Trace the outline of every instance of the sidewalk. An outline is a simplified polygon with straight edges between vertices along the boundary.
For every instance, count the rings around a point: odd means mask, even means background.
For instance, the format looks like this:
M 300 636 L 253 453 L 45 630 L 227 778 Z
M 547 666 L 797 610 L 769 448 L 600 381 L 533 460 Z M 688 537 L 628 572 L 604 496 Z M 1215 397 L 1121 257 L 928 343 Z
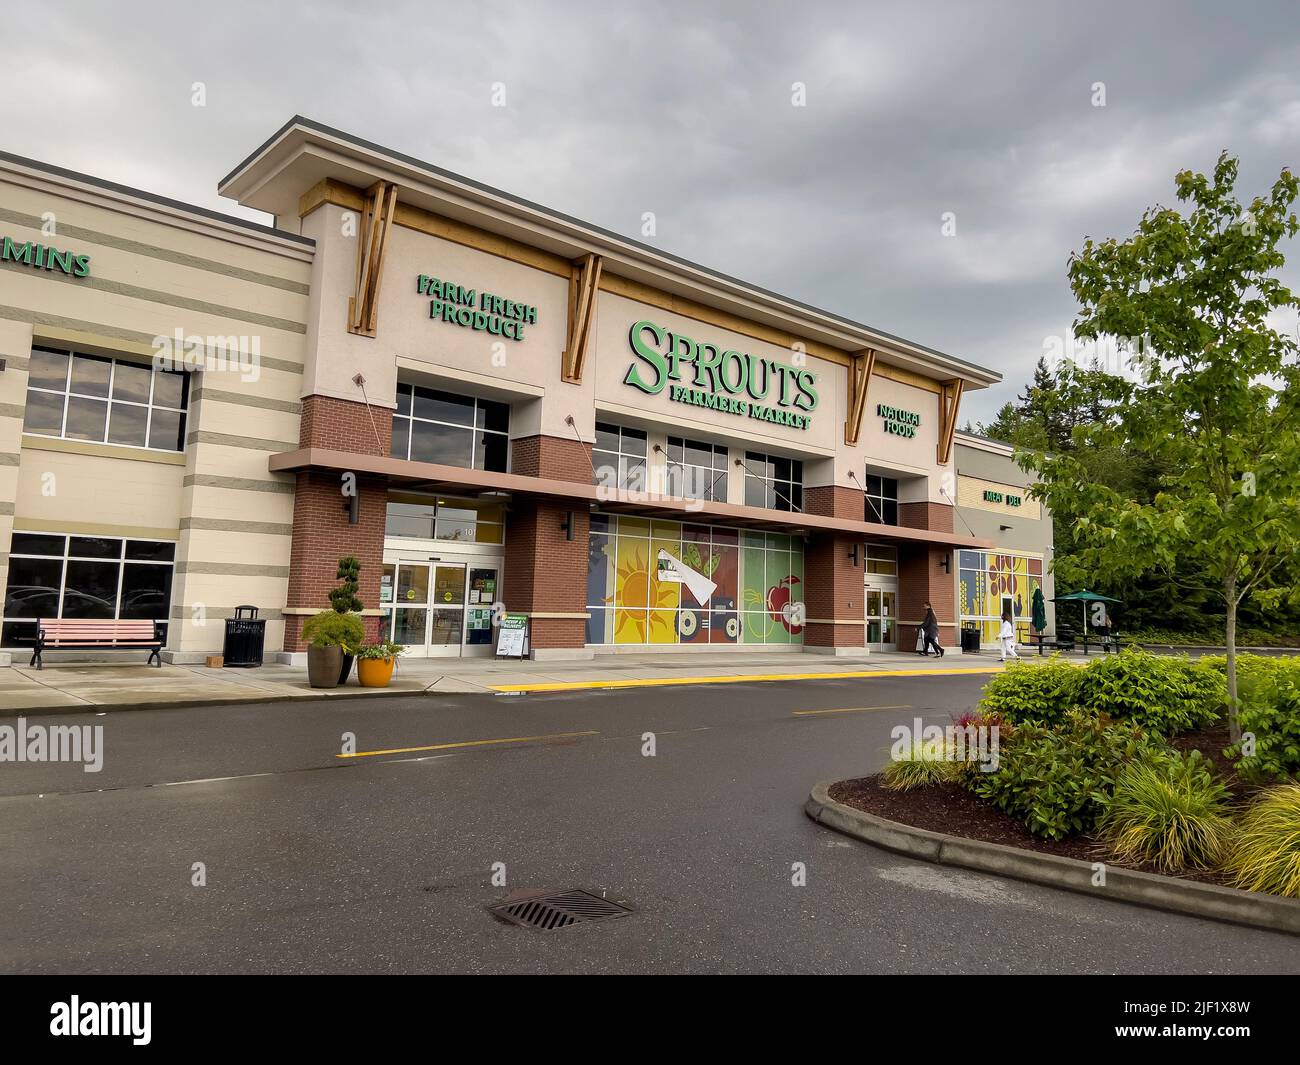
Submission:
M 136 709 L 141 707 L 283 701 L 292 699 L 431 694 L 501 694 L 649 686 L 933 674 L 989 674 L 1002 669 L 994 653 L 967 656 L 951 650 L 943 659 L 922 658 L 914 653 L 879 653 L 848 657 L 829 657 L 800 653 L 767 653 L 743 655 L 732 653 L 603 655 L 592 660 L 538 662 L 478 658 L 456 659 L 401 659 L 392 684 L 386 689 L 364 689 L 356 683 L 355 672 L 347 685 L 334 689 L 310 689 L 305 669 L 272 663 L 256 669 L 210 669 L 200 666 L 164 665 L 161 669 L 138 663 L 48 661 L 42 671 L 21 664 L 0 669 L 0 714 L 35 711 Z

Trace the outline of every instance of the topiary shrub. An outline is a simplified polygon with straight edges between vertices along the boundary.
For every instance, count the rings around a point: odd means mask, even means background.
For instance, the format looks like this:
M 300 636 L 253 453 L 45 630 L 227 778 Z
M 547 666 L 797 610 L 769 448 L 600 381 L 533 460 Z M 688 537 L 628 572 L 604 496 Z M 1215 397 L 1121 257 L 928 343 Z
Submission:
M 1142 730 L 1128 724 L 1108 724 L 1084 711 L 1069 711 L 1058 726 L 1020 725 L 1002 742 L 999 767 L 993 772 L 963 772 L 959 779 L 973 793 L 1021 822 L 1030 832 L 1053 840 L 1092 830 L 1103 811 L 1103 804 L 1113 792 L 1115 780 L 1122 768 L 1161 746 Z
M 1196 750 L 1185 756 L 1171 751 L 1156 753 L 1121 770 L 1098 822 L 1099 834 L 1111 844 L 1115 861 L 1127 864 L 1154 863 L 1161 871 L 1175 873 L 1191 868 L 1216 868 L 1227 849 L 1233 828 L 1228 812 L 1229 791 L 1215 779 L 1209 763 Z
M 1224 868 L 1233 875 L 1234 887 L 1292 897 L 1300 897 L 1300 784 L 1287 784 L 1266 789 L 1247 810 L 1241 819 L 1233 850 Z
M 346 556 L 339 560 L 336 577 L 341 582 L 339 586 L 328 591 L 328 597 L 335 611 L 341 614 L 353 612 L 360 612 L 363 608 L 362 600 L 357 595 L 359 588 L 359 575 L 361 571 L 361 562 L 354 556 Z
M 363 644 L 365 637 L 363 621 L 359 615 L 339 613 L 333 610 L 324 610 L 307 619 L 303 626 L 302 637 L 313 646 L 322 647 L 340 646 L 347 653 L 352 653 Z
M 1222 673 L 1211 665 L 1181 657 L 1161 656 L 1135 649 L 1127 649 L 1118 654 L 1105 656 L 1082 669 L 1076 696 L 1079 703 L 1094 713 L 1124 720 L 1164 736 L 1210 725 L 1219 719 L 1226 704 L 1226 681 Z
M 1039 664 L 1022 663 L 1009 666 L 1005 671 L 992 677 L 985 687 L 979 710 L 985 716 L 993 715 L 1012 724 L 1048 724 L 1061 721 L 1075 703 L 1083 670 L 1062 660 L 1054 658 Z

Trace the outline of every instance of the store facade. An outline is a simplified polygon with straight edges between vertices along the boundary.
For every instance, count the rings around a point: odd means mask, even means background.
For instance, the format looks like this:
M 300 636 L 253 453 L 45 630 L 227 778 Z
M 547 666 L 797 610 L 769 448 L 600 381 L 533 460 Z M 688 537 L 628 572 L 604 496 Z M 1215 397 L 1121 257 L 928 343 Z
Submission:
M 168 656 L 182 660 L 219 648 L 221 614 L 246 601 L 270 616 L 269 649 L 300 656 L 302 619 L 324 607 L 340 556 L 358 556 L 368 632 L 400 640 L 414 656 L 490 655 L 502 613 L 526 616 L 530 654 L 541 659 L 633 651 L 776 650 L 858 654 L 905 645 L 930 601 L 952 645 L 958 632 L 959 551 L 996 551 L 998 537 L 954 527 L 959 492 L 954 443 L 962 393 L 997 382 L 997 373 L 778 296 L 306 120 L 292 120 L 219 184 L 223 195 L 275 217 L 274 227 L 252 227 L 21 161 L 0 172 L 0 217 L 31 245 L 50 202 L 89 263 L 88 279 L 0 262 L 0 285 L 19 285 L 0 314 L 11 443 L 21 477 L 13 486 L 14 514 L 5 620 L 15 638 L 34 611 L 163 611 L 170 620 Z M 184 365 L 160 362 L 157 340 L 235 337 L 245 373 L 222 371 L 206 341 Z M 73 471 L 71 495 L 40 503 L 40 477 L 52 452 Z M 119 542 L 114 590 L 105 566 L 91 595 L 84 584 L 112 532 Z M 173 543 L 169 583 L 142 567 L 161 565 L 155 543 Z

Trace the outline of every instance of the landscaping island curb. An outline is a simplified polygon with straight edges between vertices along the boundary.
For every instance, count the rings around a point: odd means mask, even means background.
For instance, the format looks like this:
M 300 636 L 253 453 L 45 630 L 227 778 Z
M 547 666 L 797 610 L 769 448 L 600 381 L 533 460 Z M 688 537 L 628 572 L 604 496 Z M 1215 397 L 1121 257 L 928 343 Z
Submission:
M 815 785 L 805 806 L 805 813 L 817 823 L 872 844 L 914 858 L 1042 884 L 1093 896 L 1179 913 L 1300 935 L 1300 901 L 1212 884 L 1177 879 L 1105 864 L 1105 886 L 1095 886 L 1093 865 L 1085 861 L 919 829 L 870 814 L 830 799 L 829 788 L 836 782 L 822 782 Z

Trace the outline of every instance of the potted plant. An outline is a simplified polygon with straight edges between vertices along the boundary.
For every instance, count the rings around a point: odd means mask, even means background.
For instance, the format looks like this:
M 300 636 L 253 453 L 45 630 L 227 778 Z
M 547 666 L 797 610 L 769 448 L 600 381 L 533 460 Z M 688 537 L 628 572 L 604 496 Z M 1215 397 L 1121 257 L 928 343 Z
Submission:
M 362 566 L 356 556 L 347 556 L 339 560 L 336 578 L 342 582 L 339 587 L 330 590 L 328 596 L 334 611 L 340 615 L 360 614 L 364 605 L 357 594 L 359 585 L 358 579 Z M 353 660 L 353 650 L 360 645 L 364 635 L 344 646 L 341 654 L 338 684 L 342 685 L 346 682 L 351 671 Z
M 388 686 L 391 680 L 397 659 L 406 649 L 403 645 L 387 640 L 376 643 L 362 645 L 357 652 L 357 669 L 359 682 L 362 686 L 380 688 Z
M 353 649 L 359 646 L 364 639 L 364 628 L 361 618 L 356 614 L 325 610 L 309 618 L 303 625 L 303 638 L 308 641 L 308 669 L 309 683 L 312 688 L 335 688 L 341 683 L 343 658 L 346 653 L 350 657 Z

